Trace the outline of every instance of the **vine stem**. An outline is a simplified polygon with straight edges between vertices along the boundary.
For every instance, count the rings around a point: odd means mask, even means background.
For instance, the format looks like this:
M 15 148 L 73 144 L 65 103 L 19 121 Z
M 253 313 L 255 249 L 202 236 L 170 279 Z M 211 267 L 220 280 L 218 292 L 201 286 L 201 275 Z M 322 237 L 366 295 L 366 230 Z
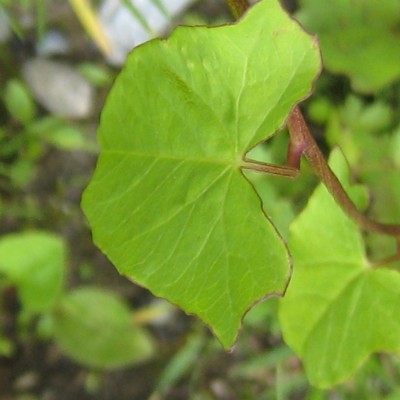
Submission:
M 249 159 L 245 158 L 240 166 L 241 168 L 277 176 L 285 177 L 290 178 L 297 178 L 299 174 L 299 169 L 286 165 L 280 165 L 267 163 Z
M 375 232 L 395 237 L 397 244 L 397 253 L 394 255 L 383 260 L 372 263 L 377 266 L 400 260 L 400 225 L 381 223 L 371 219 L 361 212 L 358 209 L 345 190 L 337 177 L 329 166 L 310 131 L 298 106 L 296 106 L 293 110 L 288 119 L 287 124 L 290 136 L 290 140 L 288 149 L 287 166 L 282 166 L 257 162 L 248 159 L 244 159 L 242 168 L 275 175 L 295 178 L 299 175 L 301 158 L 304 155 L 314 171 L 338 204 L 347 215 L 364 230 Z M 250 6 L 249 0 L 225 0 L 235 18 L 241 17 Z
M 230 9 L 232 14 L 236 20 L 237 19 L 240 18 L 246 11 L 249 7 L 250 6 L 248 0 L 226 0 L 226 2 Z
M 330 168 L 309 129 L 298 106 L 296 106 L 289 117 L 287 125 L 289 130 L 290 140 L 288 154 L 288 166 L 297 169 L 300 167 L 300 159 L 303 154 L 310 164 L 316 174 L 346 214 L 360 226 L 365 230 L 376 232 L 397 237 L 400 241 L 400 225 L 380 223 L 369 218 L 366 215 L 359 211 L 344 189 L 342 185 L 334 173 Z

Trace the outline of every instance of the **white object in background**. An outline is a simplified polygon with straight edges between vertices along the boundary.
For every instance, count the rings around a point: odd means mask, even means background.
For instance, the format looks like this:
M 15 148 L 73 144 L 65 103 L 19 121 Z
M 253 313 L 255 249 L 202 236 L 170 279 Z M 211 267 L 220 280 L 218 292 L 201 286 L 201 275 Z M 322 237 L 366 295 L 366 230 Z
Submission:
M 66 64 L 41 58 L 34 58 L 27 61 L 22 67 L 23 76 L 33 95 L 38 102 L 45 108 L 53 114 L 70 119 L 81 119 L 90 117 L 94 106 L 94 88 L 80 75 L 76 69 Z
M 121 0 L 104 0 L 99 10 L 99 18 L 103 26 L 105 33 L 109 39 L 112 46 L 112 55 L 107 59 L 111 64 L 120 66 L 124 63 L 127 55 L 134 47 L 160 35 L 171 26 L 172 20 L 191 4 L 196 0 L 129 0 L 133 6 L 146 22 L 146 26 Z M 159 2 L 162 4 L 162 8 L 156 4 Z

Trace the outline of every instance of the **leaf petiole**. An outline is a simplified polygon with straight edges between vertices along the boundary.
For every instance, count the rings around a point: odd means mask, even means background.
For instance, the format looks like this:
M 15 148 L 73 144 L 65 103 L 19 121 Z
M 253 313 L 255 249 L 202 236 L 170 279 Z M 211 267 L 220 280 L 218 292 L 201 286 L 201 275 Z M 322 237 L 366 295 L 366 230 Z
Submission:
M 248 0 L 226 0 L 226 2 L 229 7 L 234 18 L 237 19 L 241 17 L 249 7 L 250 6 Z
M 272 175 L 285 177 L 292 178 L 297 178 L 300 172 L 298 168 L 294 168 L 290 166 L 273 164 L 255 161 L 256 160 L 249 160 L 245 159 L 240 167 L 244 169 L 255 171 Z
M 389 224 L 381 223 L 371 219 L 361 212 L 358 209 L 346 192 L 339 180 L 329 166 L 311 133 L 298 106 L 296 106 L 289 117 L 287 123 L 290 136 L 286 166 L 282 166 L 254 161 L 245 159 L 242 168 L 279 176 L 295 178 L 299 175 L 301 158 L 304 155 L 309 162 L 314 171 L 338 204 L 347 215 L 364 230 L 375 232 L 395 237 L 396 239 L 398 248 L 396 254 L 384 260 L 378 261 L 373 265 L 380 265 L 399 260 L 400 258 L 400 225 L 396 224 Z M 250 6 L 249 0 L 225 0 L 235 18 L 241 17 Z
M 290 166 L 297 167 L 299 157 L 303 154 L 309 162 L 316 174 L 346 214 L 365 230 L 372 231 L 400 238 L 400 225 L 380 223 L 369 218 L 364 214 L 359 211 L 344 189 L 342 185 L 327 163 L 322 153 L 309 130 L 300 110 L 299 107 L 295 107 L 288 120 L 288 127 L 290 135 L 290 142 L 288 162 Z

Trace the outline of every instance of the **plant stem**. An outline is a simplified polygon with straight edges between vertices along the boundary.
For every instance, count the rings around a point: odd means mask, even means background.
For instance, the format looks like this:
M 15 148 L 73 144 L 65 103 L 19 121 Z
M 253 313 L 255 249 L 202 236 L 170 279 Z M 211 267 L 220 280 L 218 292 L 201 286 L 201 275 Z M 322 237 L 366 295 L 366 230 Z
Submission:
M 298 106 L 296 106 L 289 117 L 287 124 L 290 134 L 290 138 L 287 161 L 287 166 L 282 166 L 271 164 L 257 162 L 252 160 L 244 159 L 241 168 L 257 171 L 274 175 L 296 178 L 300 170 L 300 165 L 302 154 L 306 157 L 314 171 L 338 204 L 346 214 L 364 230 L 376 232 L 396 237 L 398 248 L 398 252 L 393 256 L 376 264 L 379 264 L 400 259 L 400 225 L 392 224 L 384 224 L 371 219 L 357 209 L 357 207 L 348 195 L 340 182 L 329 166 L 311 133 Z M 248 0 L 225 0 L 228 6 L 236 19 L 242 16 L 250 6 Z
M 291 178 L 297 178 L 299 174 L 299 169 L 291 167 L 291 166 L 266 163 L 248 159 L 245 158 L 243 162 L 240 166 L 241 168 L 264 173 L 277 176 L 281 176 Z
M 322 153 L 309 130 L 307 125 L 298 106 L 297 105 L 291 114 L 288 120 L 288 127 L 290 135 L 290 142 L 288 158 L 288 167 L 299 168 L 301 155 L 304 154 L 316 174 L 346 214 L 360 226 L 365 230 L 377 232 L 397 237 L 400 241 L 400 225 L 380 223 L 369 218 L 364 214 L 359 211 L 344 189 L 342 185 L 327 163 Z
M 400 261 L 400 250 L 398 247 L 397 253 L 392 256 L 379 260 L 378 260 L 371 262 L 371 266 L 375 268 L 381 267 L 386 265 L 389 264 Z
M 230 9 L 232 14 L 236 20 L 237 19 L 240 18 L 246 11 L 249 7 L 250 6 L 248 0 L 226 0 L 226 2 Z

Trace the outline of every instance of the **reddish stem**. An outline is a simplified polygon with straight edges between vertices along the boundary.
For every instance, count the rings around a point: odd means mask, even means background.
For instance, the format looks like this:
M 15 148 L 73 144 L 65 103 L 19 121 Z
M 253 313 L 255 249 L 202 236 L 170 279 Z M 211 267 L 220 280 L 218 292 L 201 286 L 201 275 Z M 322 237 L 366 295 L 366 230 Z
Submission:
M 292 178 L 297 178 L 299 174 L 299 168 L 294 168 L 290 166 L 273 164 L 258 161 L 245 158 L 240 166 L 241 168 L 264 173 L 277 176 Z
M 296 106 L 288 119 L 288 127 L 290 135 L 290 141 L 288 151 L 287 166 L 279 166 L 271 164 L 261 163 L 251 160 L 245 159 L 242 168 L 282 176 L 294 178 L 298 175 L 302 155 L 304 154 L 316 174 L 323 183 L 344 212 L 362 228 L 365 230 L 372 231 L 396 237 L 398 248 L 397 254 L 376 264 L 379 265 L 400 259 L 400 225 L 380 223 L 369 218 L 358 210 L 356 206 L 346 192 L 338 179 L 327 163 L 322 153 L 309 130 L 307 125 L 298 106 Z M 235 18 L 240 18 L 250 6 L 248 0 L 225 0 Z
M 290 143 L 288 159 L 288 166 L 299 168 L 301 154 L 303 153 L 317 175 L 346 214 L 365 230 L 377 232 L 397 237 L 400 241 L 400 225 L 390 224 L 385 224 L 372 220 L 359 211 L 344 189 L 342 185 L 327 163 L 322 153 L 309 130 L 300 110 L 299 107 L 295 107 L 288 120 L 288 125 L 290 136 Z
M 246 11 L 250 6 L 248 0 L 226 0 L 226 2 L 230 9 L 232 14 L 236 20 L 237 19 L 240 18 Z

